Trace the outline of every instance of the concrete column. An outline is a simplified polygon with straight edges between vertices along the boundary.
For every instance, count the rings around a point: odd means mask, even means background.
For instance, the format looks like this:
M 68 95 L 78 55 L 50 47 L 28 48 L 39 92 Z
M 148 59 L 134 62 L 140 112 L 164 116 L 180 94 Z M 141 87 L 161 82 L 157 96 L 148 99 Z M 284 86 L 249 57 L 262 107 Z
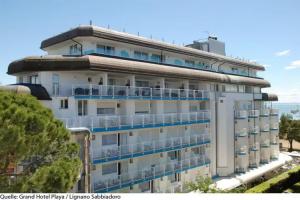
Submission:
M 136 83 L 135 85 L 136 81 L 135 83 L 135 75 L 130 75 L 132 76 L 128 76 L 128 79 L 131 87 L 135 87 Z M 126 81 L 126 83 L 127 83 L 127 82 Z

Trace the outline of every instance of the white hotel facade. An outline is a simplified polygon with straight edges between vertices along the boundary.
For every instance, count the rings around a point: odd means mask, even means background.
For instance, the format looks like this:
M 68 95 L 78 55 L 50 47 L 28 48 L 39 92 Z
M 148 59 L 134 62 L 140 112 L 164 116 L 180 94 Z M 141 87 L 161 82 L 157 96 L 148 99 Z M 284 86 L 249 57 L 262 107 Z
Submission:
M 264 67 L 258 64 L 244 61 L 225 56 L 225 45 L 214 38 L 209 38 L 207 42 L 196 42 L 185 47 L 180 46 L 93 26 L 81 26 L 45 40 L 41 44 L 41 48 L 48 53 L 42 56 L 27 57 L 9 64 L 8 73 L 17 77 L 17 85 L 28 87 L 34 95 L 53 111 L 56 117 L 61 119 L 72 132 L 81 146 L 81 156 L 84 164 L 83 177 L 75 190 L 95 192 L 177 192 L 184 191 L 186 182 L 194 181 L 197 175 L 216 177 L 228 176 L 237 173 L 244 173 L 253 168 L 257 168 L 278 158 L 279 153 L 278 136 L 278 111 L 270 107 L 272 101 L 277 101 L 276 95 L 261 93 L 262 88 L 270 87 L 269 82 L 257 76 L 257 71 L 263 71 Z

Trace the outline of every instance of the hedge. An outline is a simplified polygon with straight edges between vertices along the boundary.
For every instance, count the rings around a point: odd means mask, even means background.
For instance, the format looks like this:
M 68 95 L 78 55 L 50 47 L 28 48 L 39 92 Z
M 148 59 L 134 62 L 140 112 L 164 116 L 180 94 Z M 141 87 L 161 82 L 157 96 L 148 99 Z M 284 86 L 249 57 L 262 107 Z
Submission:
M 280 193 L 287 189 L 293 185 L 300 181 L 300 166 L 298 166 L 294 168 L 279 175 L 252 188 L 251 188 L 244 192 L 246 193 Z

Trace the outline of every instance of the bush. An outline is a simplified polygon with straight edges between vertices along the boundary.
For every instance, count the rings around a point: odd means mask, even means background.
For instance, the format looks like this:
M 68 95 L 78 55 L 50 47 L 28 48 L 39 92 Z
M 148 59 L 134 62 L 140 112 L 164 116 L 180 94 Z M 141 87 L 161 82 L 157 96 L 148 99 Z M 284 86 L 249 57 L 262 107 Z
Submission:
M 278 193 L 282 192 L 296 183 L 300 181 L 300 166 L 298 166 L 273 178 L 254 187 L 246 191 L 246 193 Z

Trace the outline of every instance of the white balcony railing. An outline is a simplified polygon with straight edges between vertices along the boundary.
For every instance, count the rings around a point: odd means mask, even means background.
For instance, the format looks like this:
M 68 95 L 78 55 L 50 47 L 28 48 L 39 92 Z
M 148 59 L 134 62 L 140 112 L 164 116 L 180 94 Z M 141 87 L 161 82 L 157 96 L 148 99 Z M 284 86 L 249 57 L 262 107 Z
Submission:
M 174 160 L 176 161 L 171 161 L 164 164 L 157 165 L 153 167 L 148 167 L 141 170 L 133 171 L 116 176 L 109 179 L 105 181 L 95 181 L 93 186 L 94 192 L 107 192 L 125 187 L 126 187 L 137 182 L 141 182 L 156 178 L 161 177 L 172 174 L 177 172 L 187 170 L 196 167 L 204 165 L 209 164 L 210 160 L 203 155 L 198 154 L 180 161 Z
M 119 146 L 114 146 L 109 148 L 101 149 L 96 149 L 93 154 L 94 161 L 104 162 L 113 158 L 122 159 L 120 158 L 124 157 L 128 158 L 128 156 L 132 157 L 150 152 L 154 153 L 160 151 L 168 150 L 177 148 L 181 148 L 196 145 L 204 144 L 210 141 L 210 134 L 203 134 L 199 135 L 195 135 L 180 137 L 175 137 L 162 140 L 150 141 L 142 142 L 134 144 L 123 145 Z
M 263 109 L 261 110 L 260 111 L 260 116 L 269 116 L 270 114 L 270 110 L 268 109 Z
M 279 128 L 279 124 L 277 123 L 271 123 L 270 125 L 270 129 L 273 130 L 278 130 Z
M 248 136 L 248 132 L 247 128 L 242 128 L 238 130 L 236 130 L 236 136 L 239 137 L 244 137 Z
M 247 110 L 239 110 L 235 111 L 235 118 L 239 119 L 243 119 L 247 118 L 248 114 Z
M 248 112 L 248 116 L 251 117 L 259 117 L 259 110 L 249 110 Z
M 260 130 L 259 126 L 254 126 L 250 128 L 249 129 L 250 134 L 255 135 L 253 134 L 257 134 L 261 131 Z
M 270 129 L 270 125 L 268 124 L 264 124 L 260 126 L 262 127 L 259 129 L 263 132 L 268 132 Z
M 177 113 L 159 114 L 155 114 L 121 115 L 97 116 L 88 116 L 69 118 L 60 118 L 65 124 L 67 128 L 72 128 L 85 127 L 93 129 L 96 128 L 104 129 L 105 130 L 111 128 L 135 128 L 139 127 L 141 128 L 149 126 L 150 127 L 169 125 L 173 125 L 190 123 L 194 123 L 207 122 L 210 118 L 210 112 L 206 110 L 205 111 L 185 113 Z
M 78 85 L 72 85 L 72 96 L 96 96 L 100 97 L 119 98 L 125 98 L 123 97 L 132 98 L 140 98 L 159 99 L 163 99 L 165 98 L 170 99 L 174 98 L 175 99 L 209 99 L 209 92 L 204 90 L 179 89 L 167 88 L 157 88 L 143 87 L 121 86 L 105 85 L 83 84 Z

